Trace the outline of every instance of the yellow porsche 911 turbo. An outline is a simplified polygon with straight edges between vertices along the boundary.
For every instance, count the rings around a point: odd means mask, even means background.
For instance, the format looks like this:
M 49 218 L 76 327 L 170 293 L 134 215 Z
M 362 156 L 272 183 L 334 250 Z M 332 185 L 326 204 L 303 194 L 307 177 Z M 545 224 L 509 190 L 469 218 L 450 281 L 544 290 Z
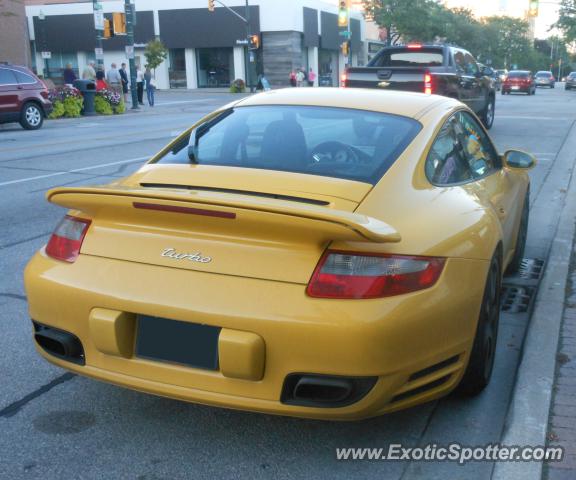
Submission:
M 426 94 L 347 89 L 291 89 L 266 92 L 236 101 L 201 119 L 131 176 L 105 186 L 56 188 L 47 192 L 48 201 L 69 209 L 48 242 L 26 266 L 25 282 L 37 351 L 48 361 L 82 375 L 153 394 L 222 407 L 320 419 L 358 419 L 386 413 L 444 396 L 455 388 L 466 394 L 477 394 L 488 384 L 493 366 L 499 320 L 500 286 L 503 272 L 517 269 L 523 256 L 528 222 L 529 170 L 535 164 L 535 158 L 518 150 L 499 155 L 482 125 L 466 106 L 453 99 Z

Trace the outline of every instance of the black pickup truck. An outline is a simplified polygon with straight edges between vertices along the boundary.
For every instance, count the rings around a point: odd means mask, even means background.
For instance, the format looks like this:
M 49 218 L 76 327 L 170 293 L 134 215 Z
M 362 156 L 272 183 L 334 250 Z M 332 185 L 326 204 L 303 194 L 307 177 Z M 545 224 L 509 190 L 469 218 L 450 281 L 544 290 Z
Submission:
M 495 106 L 495 88 L 493 80 L 489 78 L 470 53 L 458 47 L 442 45 L 407 45 L 382 48 L 366 67 L 348 67 L 342 77 L 341 86 L 359 88 L 378 88 L 390 90 L 398 90 L 437 94 L 457 99 L 466 104 L 478 115 L 488 129 L 493 125 Z

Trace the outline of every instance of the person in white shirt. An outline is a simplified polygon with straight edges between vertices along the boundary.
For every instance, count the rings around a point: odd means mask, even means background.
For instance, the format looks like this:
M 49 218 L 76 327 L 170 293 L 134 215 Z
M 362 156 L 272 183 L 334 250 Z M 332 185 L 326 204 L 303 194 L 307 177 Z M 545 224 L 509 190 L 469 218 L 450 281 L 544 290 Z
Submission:
M 120 74 L 115 63 L 112 63 L 110 68 L 106 74 L 107 83 L 111 86 L 109 87 L 118 93 L 122 94 L 122 79 Z
M 144 105 L 143 101 L 144 81 L 144 74 L 140 67 L 141 66 L 137 66 L 136 74 L 137 96 L 139 105 Z

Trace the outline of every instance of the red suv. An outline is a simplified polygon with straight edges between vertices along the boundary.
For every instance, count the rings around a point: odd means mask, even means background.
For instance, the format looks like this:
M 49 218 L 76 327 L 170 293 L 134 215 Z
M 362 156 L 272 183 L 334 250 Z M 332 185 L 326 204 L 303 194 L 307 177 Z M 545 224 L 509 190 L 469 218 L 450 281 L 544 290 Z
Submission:
M 41 127 L 44 119 L 52 110 L 52 104 L 49 100 L 49 92 L 44 83 L 26 67 L 7 64 L 0 64 L 0 123 L 19 122 L 23 128 L 33 130 Z
M 531 71 L 515 70 L 508 73 L 502 85 L 501 91 L 503 95 L 513 92 L 523 92 L 532 95 L 536 93 L 536 85 L 533 77 Z

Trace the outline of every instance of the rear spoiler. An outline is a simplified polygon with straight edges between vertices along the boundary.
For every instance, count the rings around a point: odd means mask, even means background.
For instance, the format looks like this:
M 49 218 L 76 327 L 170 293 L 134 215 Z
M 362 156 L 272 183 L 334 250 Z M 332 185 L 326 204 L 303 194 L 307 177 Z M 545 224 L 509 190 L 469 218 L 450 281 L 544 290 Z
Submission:
M 185 192 L 175 191 L 142 189 L 119 186 L 108 187 L 62 187 L 49 190 L 46 195 L 48 201 L 67 208 L 81 211 L 95 217 L 99 211 L 108 207 L 127 207 L 143 201 L 157 201 L 165 205 L 176 204 L 182 206 L 183 202 L 188 207 L 200 206 L 221 207 L 229 209 L 240 215 L 242 211 L 256 213 L 260 212 L 311 220 L 320 222 L 320 230 L 327 234 L 334 230 L 333 226 L 342 227 L 348 231 L 348 235 L 340 233 L 333 239 L 366 240 L 377 243 L 399 243 L 402 237 L 393 227 L 381 221 L 365 215 L 337 210 L 321 206 L 302 204 L 295 202 L 265 198 L 248 198 L 240 194 L 208 192 L 189 190 Z M 324 223 L 326 228 L 321 228 Z

